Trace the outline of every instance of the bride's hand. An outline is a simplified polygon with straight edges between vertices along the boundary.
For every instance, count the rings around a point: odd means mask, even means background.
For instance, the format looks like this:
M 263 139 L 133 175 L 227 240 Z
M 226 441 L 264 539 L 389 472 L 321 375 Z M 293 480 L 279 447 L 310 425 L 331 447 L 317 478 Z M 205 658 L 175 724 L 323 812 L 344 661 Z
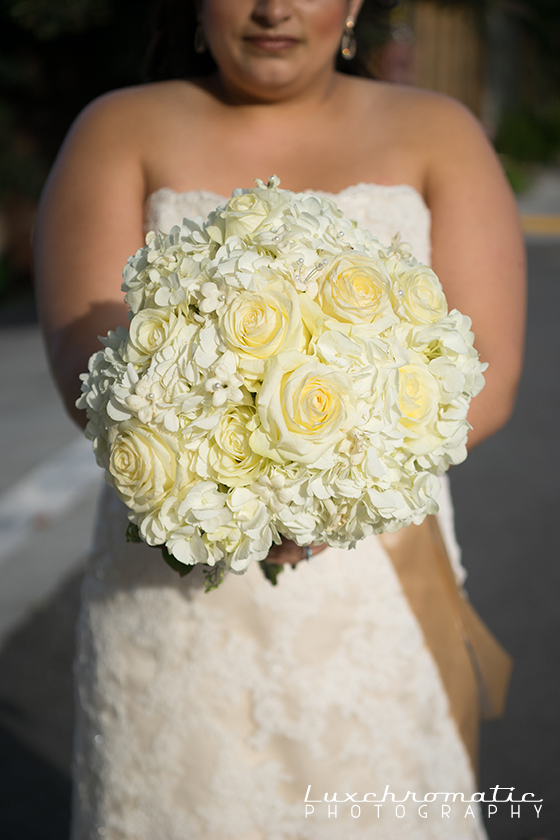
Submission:
M 299 546 L 291 540 L 283 538 L 281 545 L 273 545 L 266 559 L 266 563 L 277 564 L 284 564 L 288 563 L 293 565 L 306 558 L 306 551 L 305 547 Z M 321 552 L 328 546 L 324 543 L 320 544 L 311 544 L 311 556 Z

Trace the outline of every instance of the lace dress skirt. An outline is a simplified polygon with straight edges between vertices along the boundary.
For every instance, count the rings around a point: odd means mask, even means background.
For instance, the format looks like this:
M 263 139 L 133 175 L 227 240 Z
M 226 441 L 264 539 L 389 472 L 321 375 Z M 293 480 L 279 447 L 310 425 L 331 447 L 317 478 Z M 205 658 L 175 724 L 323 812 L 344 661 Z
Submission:
M 229 575 L 217 590 L 206 594 L 199 569 L 182 579 L 166 566 L 156 549 L 125 542 L 126 510 L 108 487 L 103 493 L 95 543 L 84 584 L 76 669 L 78 699 L 73 840 L 93 840 L 101 835 L 116 840 L 370 840 L 398 838 L 461 840 L 485 837 L 476 807 L 457 801 L 442 811 L 443 798 L 422 808 L 416 801 L 430 792 L 461 792 L 467 800 L 474 789 L 474 778 L 436 666 L 390 562 L 377 538 L 366 539 L 354 550 L 329 549 L 292 569 L 288 565 L 274 588 L 255 564 L 244 576 Z M 339 804 L 328 803 L 336 793 Z

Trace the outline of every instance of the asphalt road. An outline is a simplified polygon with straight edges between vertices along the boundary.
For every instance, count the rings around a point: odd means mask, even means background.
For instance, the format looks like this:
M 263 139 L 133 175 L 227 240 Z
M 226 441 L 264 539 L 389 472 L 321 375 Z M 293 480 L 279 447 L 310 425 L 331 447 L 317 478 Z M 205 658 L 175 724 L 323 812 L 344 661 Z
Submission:
M 560 363 L 558 314 L 560 310 L 560 240 L 529 242 L 529 313 L 526 362 L 514 417 L 503 431 L 474 450 L 465 463 L 451 472 L 456 511 L 456 526 L 469 574 L 467 585 L 472 602 L 515 659 L 515 666 L 505 718 L 483 725 L 481 759 L 481 787 L 515 787 L 517 793 L 533 792 L 544 800 L 540 818 L 530 815 L 532 809 L 521 807 L 521 816 L 512 818 L 504 806 L 489 822 L 490 840 L 509 840 L 538 836 L 560 838 L 560 533 L 558 525 L 560 517 Z
M 505 804 L 487 821 L 491 840 L 519 840 L 526 837 L 560 838 L 560 563 L 560 541 L 558 537 L 560 377 L 559 373 L 560 239 L 530 241 L 530 298 L 527 360 L 515 415 L 505 430 L 474 452 L 465 464 L 451 471 L 458 530 L 469 575 L 467 584 L 473 603 L 514 657 L 516 664 L 505 718 L 483 725 L 480 790 L 515 787 L 515 798 L 530 791 L 544 801 L 538 819 L 532 806 L 521 806 L 519 817 Z M 0 840 L 67 840 L 70 802 L 69 774 L 72 734 L 72 681 L 73 629 L 78 606 L 80 577 L 92 522 L 98 477 L 72 423 L 65 418 L 47 373 L 36 325 L 0 329 L 0 456 L 0 481 Z M 47 480 L 55 489 L 46 505 L 40 491 Z M 69 487 L 64 479 L 69 463 L 77 477 Z

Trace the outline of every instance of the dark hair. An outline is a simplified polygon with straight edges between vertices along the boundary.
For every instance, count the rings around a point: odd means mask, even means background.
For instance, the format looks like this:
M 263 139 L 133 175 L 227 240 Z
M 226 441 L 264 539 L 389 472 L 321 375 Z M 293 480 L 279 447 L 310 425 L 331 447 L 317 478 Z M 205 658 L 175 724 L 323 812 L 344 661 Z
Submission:
M 145 81 L 158 81 L 176 78 L 184 78 L 208 75 L 218 68 L 208 50 L 199 55 L 194 49 L 194 36 L 197 25 L 197 15 L 194 0 L 156 0 L 153 11 L 152 38 L 145 57 L 143 76 Z M 358 46 L 356 57 L 349 62 L 338 55 L 336 69 L 350 74 L 370 77 L 374 76 L 367 61 L 371 49 L 384 41 L 389 31 L 389 11 L 399 0 L 365 0 L 355 30 Z

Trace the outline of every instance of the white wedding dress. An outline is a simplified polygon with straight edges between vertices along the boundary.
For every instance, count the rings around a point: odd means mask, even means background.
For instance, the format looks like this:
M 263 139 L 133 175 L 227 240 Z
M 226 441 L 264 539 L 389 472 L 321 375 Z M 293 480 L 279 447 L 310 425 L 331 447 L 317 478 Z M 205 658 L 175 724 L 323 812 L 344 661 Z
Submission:
M 256 564 L 243 576 L 228 575 L 218 590 L 205 595 L 201 569 L 182 579 L 167 567 L 156 549 L 125 542 L 126 511 L 109 487 L 102 494 L 94 547 L 84 584 L 76 663 L 78 718 L 76 741 L 73 840 L 252 840 L 484 840 L 486 836 L 476 807 L 454 802 L 443 817 L 441 803 L 422 809 L 410 799 L 432 792 L 462 792 L 467 800 L 476 787 L 467 752 L 459 735 L 439 673 L 389 559 L 377 538 L 366 539 L 354 550 L 329 549 L 292 569 L 288 565 L 273 588 Z M 342 210 L 387 243 L 398 230 L 420 260 L 430 262 L 430 214 L 420 195 L 410 187 L 361 184 L 333 196 Z M 225 199 L 206 191 L 181 193 L 162 188 L 146 204 L 146 227 L 166 230 L 186 216 L 203 215 Z M 447 485 L 444 481 L 439 521 L 457 572 L 461 576 Z M 319 801 L 337 792 L 339 801 L 355 794 L 353 802 L 375 794 L 381 808 L 367 801 L 350 811 L 352 801 L 334 806 Z M 410 790 L 409 798 L 398 808 L 389 793 L 402 800 Z

